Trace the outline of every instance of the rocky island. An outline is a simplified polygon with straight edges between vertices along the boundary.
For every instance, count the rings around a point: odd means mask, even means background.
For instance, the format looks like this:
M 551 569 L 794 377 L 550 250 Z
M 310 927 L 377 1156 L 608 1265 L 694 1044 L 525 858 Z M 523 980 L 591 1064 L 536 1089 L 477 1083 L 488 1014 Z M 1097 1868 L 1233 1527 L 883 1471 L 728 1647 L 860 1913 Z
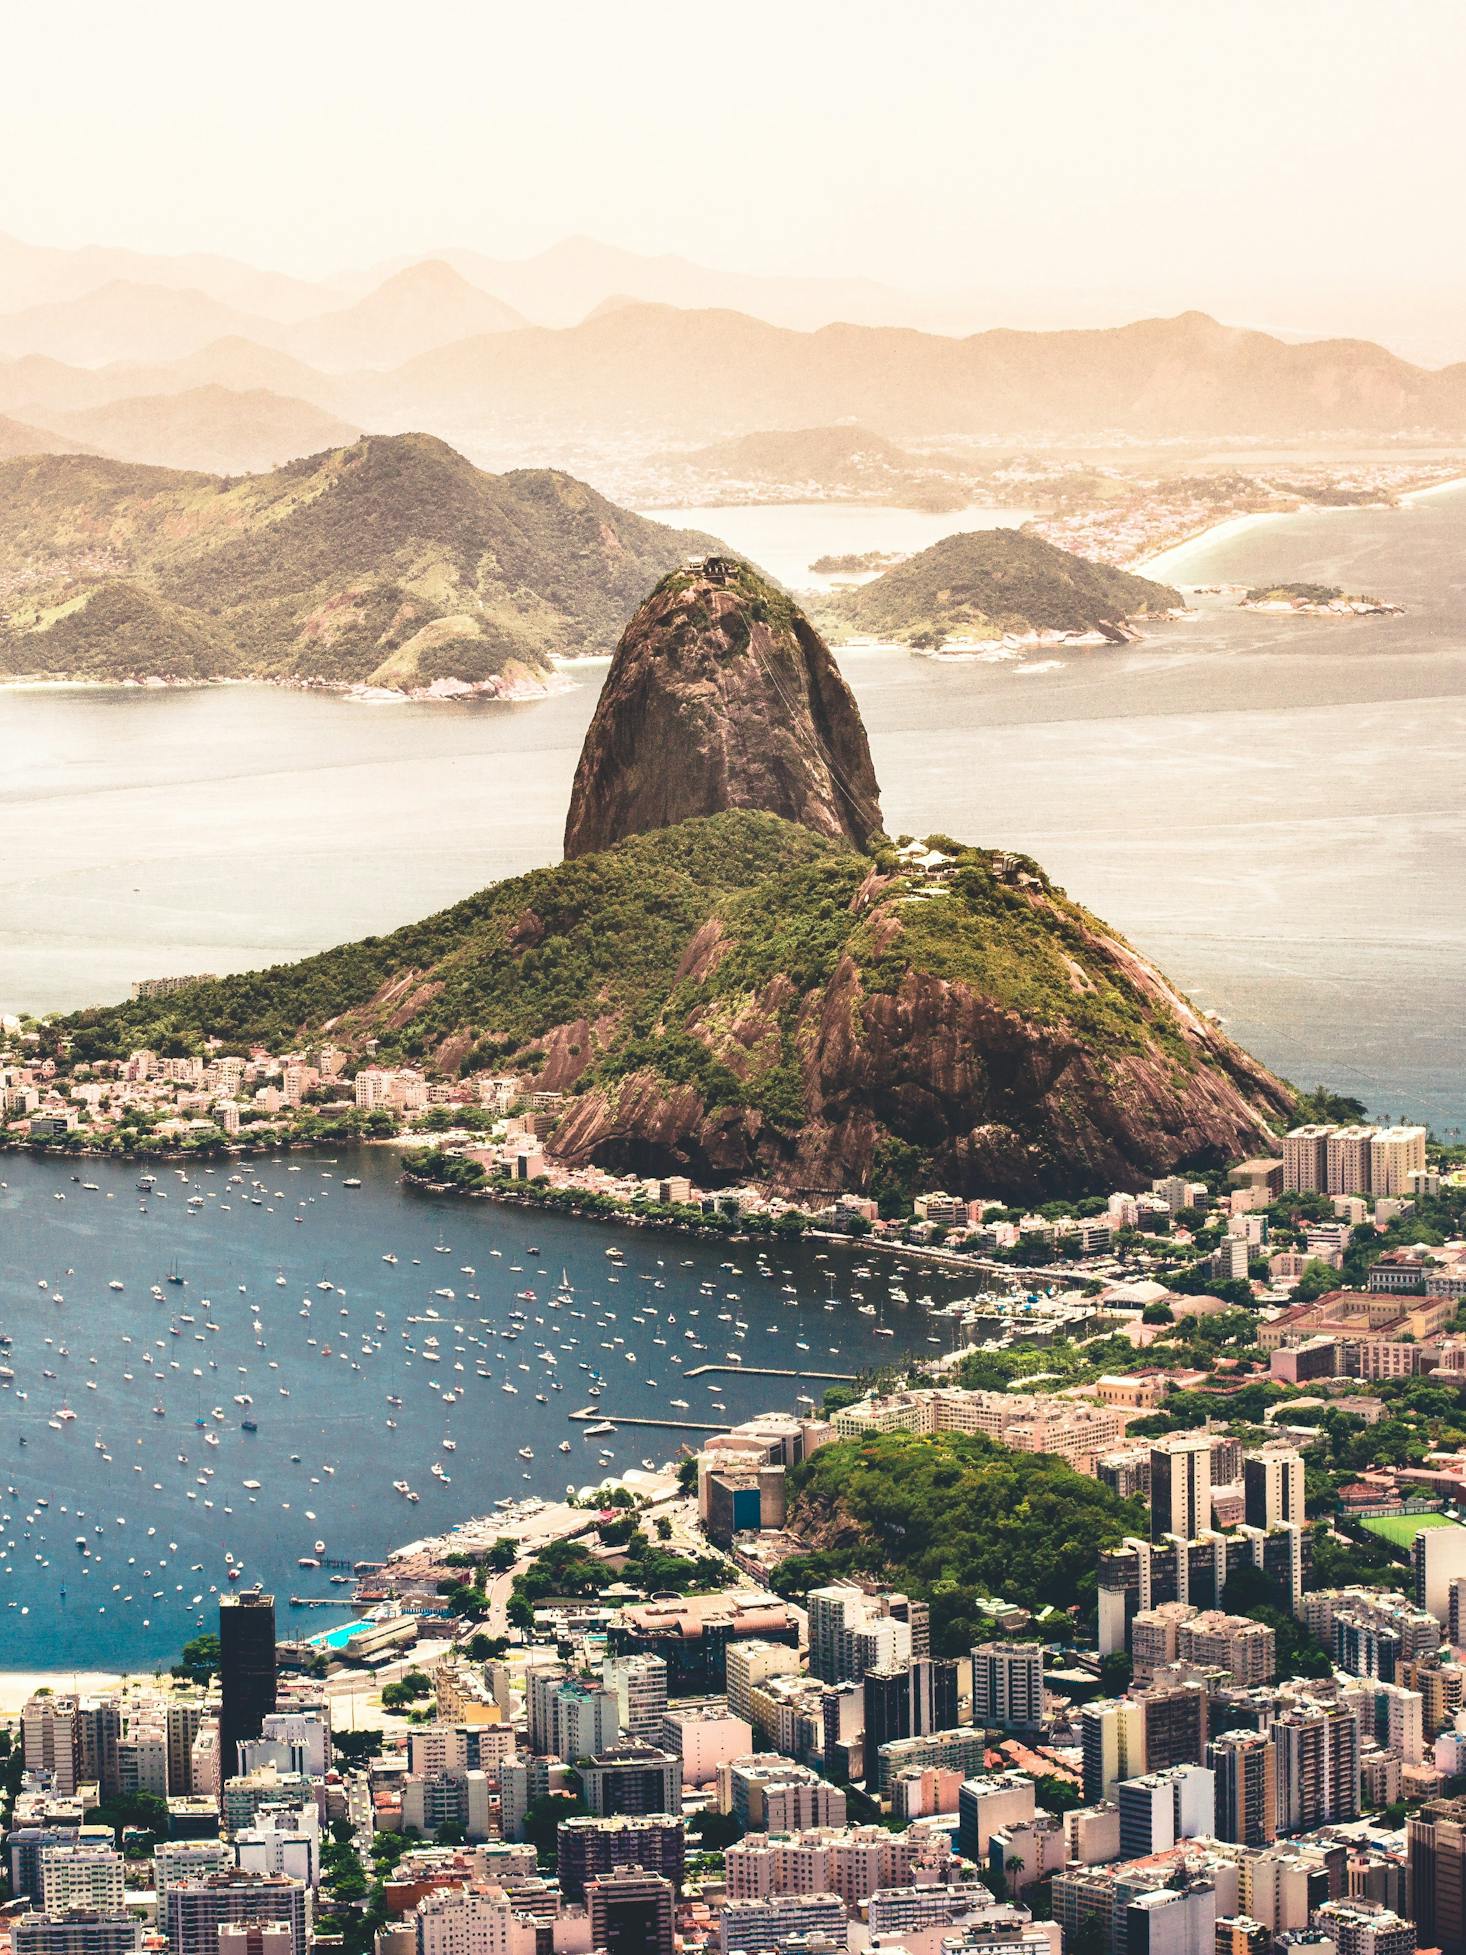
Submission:
M 1295 1105 L 1291 1093 L 1186 1001 L 1152 964 L 1020 855 L 940 837 L 893 841 L 884 834 L 863 729 L 815 630 L 792 603 L 745 565 L 716 560 L 664 579 L 623 634 L 578 770 L 564 862 L 488 888 L 426 921 L 307 959 L 53 1022 L 46 1041 L 75 1064 L 134 1050 L 281 1049 L 325 1036 L 359 1063 L 412 1064 L 441 1079 L 509 1068 L 564 1100 L 546 1148 L 553 1161 L 696 1175 L 704 1186 L 753 1181 L 794 1196 L 932 1185 L 1014 1199 L 1144 1185 L 1153 1174 L 1258 1150 Z
M 1293 582 L 1248 589 L 1240 601 L 1240 607 L 1259 611 L 1317 616 L 1400 615 L 1403 607 L 1388 603 L 1376 597 L 1345 593 L 1340 587 L 1308 582 Z

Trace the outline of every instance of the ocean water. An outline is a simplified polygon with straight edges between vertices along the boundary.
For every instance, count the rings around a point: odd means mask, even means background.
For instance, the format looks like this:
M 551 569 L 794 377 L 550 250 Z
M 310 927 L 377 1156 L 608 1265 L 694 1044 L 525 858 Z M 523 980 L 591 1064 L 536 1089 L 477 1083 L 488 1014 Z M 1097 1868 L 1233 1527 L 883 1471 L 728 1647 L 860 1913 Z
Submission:
M 336 1596 L 327 1570 L 300 1570 L 299 1556 L 365 1559 L 525 1493 L 556 1497 L 611 1470 L 675 1458 L 687 1434 L 627 1425 L 594 1440 L 568 1414 L 592 1404 L 599 1416 L 730 1422 L 826 1389 L 819 1372 L 850 1373 L 926 1343 L 934 1324 L 917 1303 L 886 1300 L 899 1266 L 876 1256 L 862 1278 L 858 1256 L 775 1247 L 761 1275 L 754 1245 L 694 1241 L 457 1198 L 420 1197 L 399 1183 L 395 1149 L 159 1173 L 156 1191 L 141 1195 L 133 1165 L 64 1163 L 0 1156 L 0 1327 L 12 1341 L 0 1357 L 15 1376 L 0 1387 L 0 1668 L 102 1668 L 164 1660 L 213 1615 L 231 1565 L 275 1592 L 282 1633 L 316 1633 L 354 1613 L 347 1607 L 291 1610 L 288 1596 Z M 911 1299 L 972 1289 L 922 1269 L 904 1281 Z M 741 1363 L 800 1375 L 687 1377 L 697 1365 Z M 392 1489 L 400 1479 L 421 1495 L 414 1505 Z M 604 1376 L 603 1395 L 590 1397 L 591 1369 Z
M 1261 1056 L 1290 1077 L 1359 1093 L 1373 1109 L 1460 1127 L 1466 1114 L 1460 1007 L 1466 924 L 1466 494 L 1455 491 L 1389 510 L 1324 512 L 1270 520 L 1171 557 L 1167 574 L 1196 582 L 1308 577 L 1374 591 L 1407 606 L 1403 617 L 1351 620 L 1265 617 L 1202 597 L 1196 621 L 1157 628 L 1131 647 L 1053 651 L 1019 662 L 936 661 L 902 653 L 855 651 L 842 661 L 864 711 L 891 829 L 948 833 L 1032 852 L 1070 892 L 1126 933 Z M 0 691 L 0 1010 L 60 1008 L 117 998 L 139 976 L 261 966 L 424 915 L 472 889 L 556 856 L 576 757 L 605 667 L 580 668 L 573 691 L 524 704 L 375 706 L 269 689 Z M 717 511 L 722 535 L 785 570 L 829 548 L 909 547 L 907 511 L 882 530 L 871 510 L 819 507 Z

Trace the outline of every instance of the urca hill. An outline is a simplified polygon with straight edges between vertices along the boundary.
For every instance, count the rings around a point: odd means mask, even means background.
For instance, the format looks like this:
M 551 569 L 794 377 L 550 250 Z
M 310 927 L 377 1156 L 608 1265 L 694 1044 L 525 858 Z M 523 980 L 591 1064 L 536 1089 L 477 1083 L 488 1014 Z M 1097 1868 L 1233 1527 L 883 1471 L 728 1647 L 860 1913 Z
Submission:
M 453 683 L 495 692 L 544 677 L 551 656 L 608 652 L 650 584 L 708 539 L 638 518 L 568 475 L 544 469 L 487 475 L 435 437 L 370 437 L 261 474 L 226 479 L 72 455 L 34 456 L 0 465 L 0 580 L 13 588 L 0 629 L 0 674 L 105 680 L 259 678 L 414 690 Z
M 657 1172 L 688 1170 L 706 1182 L 755 1178 L 799 1196 L 850 1188 L 894 1193 L 918 1183 L 1015 1198 L 1140 1185 L 1157 1171 L 1252 1150 L 1293 1106 L 1288 1091 L 1190 1005 L 1149 962 L 1024 858 L 939 837 L 899 848 L 883 836 L 861 722 L 808 621 L 747 567 L 716 564 L 676 574 L 656 589 L 625 632 L 578 773 L 569 860 L 489 888 L 427 921 L 288 966 L 192 987 L 169 999 L 76 1015 L 62 1025 L 78 1058 L 149 1044 L 169 1051 L 215 1034 L 232 1049 L 256 1038 L 275 1047 L 329 1026 L 334 1042 L 453 1075 L 487 1065 L 527 1071 L 569 1103 L 549 1146 L 562 1160 Z M 648 779 L 656 766 L 687 776 L 658 812 L 652 787 L 620 792 L 621 765 Z

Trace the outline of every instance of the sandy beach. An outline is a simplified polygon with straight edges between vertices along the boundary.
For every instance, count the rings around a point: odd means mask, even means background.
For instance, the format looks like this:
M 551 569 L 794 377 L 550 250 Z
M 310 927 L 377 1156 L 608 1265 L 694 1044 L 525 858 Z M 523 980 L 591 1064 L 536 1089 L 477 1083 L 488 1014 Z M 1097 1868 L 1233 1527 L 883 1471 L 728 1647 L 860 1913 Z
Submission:
M 49 1689 L 58 1694 L 106 1692 L 117 1689 L 125 1679 L 118 1673 L 91 1671 L 0 1671 L 0 1717 L 10 1718 L 17 1717 L 23 1705 L 39 1689 Z M 152 1681 L 150 1677 L 138 1681 Z

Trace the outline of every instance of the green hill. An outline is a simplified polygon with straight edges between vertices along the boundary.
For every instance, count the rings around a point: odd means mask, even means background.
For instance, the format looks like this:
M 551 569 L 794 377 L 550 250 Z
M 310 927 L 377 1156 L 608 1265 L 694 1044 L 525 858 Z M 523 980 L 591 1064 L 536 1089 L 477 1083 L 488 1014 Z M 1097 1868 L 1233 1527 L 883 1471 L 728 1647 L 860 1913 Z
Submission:
M 481 472 L 435 437 L 370 437 L 263 474 L 230 479 L 71 456 L 30 457 L 0 466 L 0 579 L 15 591 L 0 629 L 0 674 L 94 677 L 256 677 L 416 688 L 448 679 L 496 687 L 543 675 L 551 654 L 608 652 L 648 586 L 709 540 L 631 515 L 570 476 L 552 471 Z
M 940 885 L 907 872 L 887 842 L 868 855 L 765 813 L 738 811 L 692 819 L 494 886 L 423 922 L 289 965 L 194 986 L 170 998 L 75 1014 L 50 1028 L 77 1059 L 118 1055 L 140 1045 L 168 1053 L 196 1049 L 211 1035 L 236 1052 L 256 1041 L 281 1051 L 322 1032 L 358 1055 L 371 1039 L 382 1062 L 414 1061 L 441 1075 L 506 1066 L 569 1098 L 551 1146 L 563 1159 L 652 1172 L 688 1171 L 710 1184 L 754 1178 L 805 1195 L 858 1187 L 899 1199 L 916 1182 L 1015 1198 L 1138 1185 L 1184 1160 L 1220 1160 L 1264 1145 L 1264 1118 L 1291 1110 L 1285 1090 L 1182 999 L 1139 955 L 1022 860 L 958 847 Z
M 1084 633 L 1132 618 L 1163 614 L 1182 605 L 1180 594 L 1168 586 L 1079 557 L 1022 530 L 998 529 L 956 534 L 907 559 L 864 586 L 833 595 L 817 614 L 830 628 L 922 645 L 939 645 L 948 640 L 993 638 L 1029 632 Z
M 872 1576 L 930 1601 L 938 1654 L 963 1654 L 980 1630 L 973 1595 L 996 1595 L 1035 1609 L 1045 1604 L 1061 1609 L 1093 1591 L 1096 1553 L 1135 1531 L 1141 1511 L 1055 1456 L 1021 1453 L 976 1434 L 892 1432 L 839 1441 L 820 1448 L 793 1476 L 790 1520 L 811 1551 L 784 1562 L 774 1576 L 779 1592 L 792 1595 L 837 1578 Z

